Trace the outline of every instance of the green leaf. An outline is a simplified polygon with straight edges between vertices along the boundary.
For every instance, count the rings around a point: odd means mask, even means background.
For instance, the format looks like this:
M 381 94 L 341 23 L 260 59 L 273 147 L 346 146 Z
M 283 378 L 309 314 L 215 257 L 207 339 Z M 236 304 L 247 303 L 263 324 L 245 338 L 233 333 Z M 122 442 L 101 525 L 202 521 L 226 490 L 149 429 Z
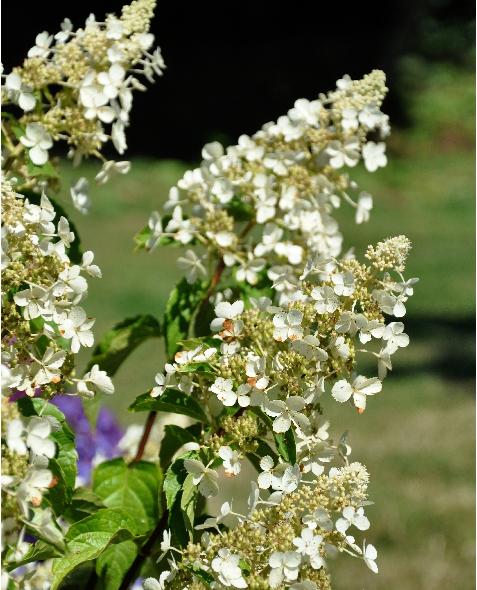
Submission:
M 188 565 L 184 568 L 194 574 L 198 578 L 209 587 L 212 582 L 214 582 L 214 577 L 209 573 L 195 566 L 191 565 Z
M 41 540 L 40 540 L 33 544 L 21 560 L 10 563 L 4 566 L 9 571 L 11 571 L 22 565 L 32 562 L 45 560 L 61 556 L 62 554 L 60 550 L 56 547 Z
M 117 590 L 119 589 L 124 576 L 134 561 L 138 553 L 138 547 L 133 541 L 128 540 L 121 543 L 110 545 L 98 558 L 96 562 L 96 572 L 101 581 L 101 590 Z
M 93 561 L 89 561 L 82 564 L 64 578 L 59 585 L 58 590 L 78 590 L 79 588 L 96 589 L 97 579 L 95 568 L 95 564 Z
M 198 440 L 201 428 L 200 424 L 195 424 L 186 428 L 175 425 L 166 425 L 164 435 L 160 445 L 159 457 L 161 466 L 164 469 L 170 462 L 173 456 L 181 446 L 189 442 L 194 442 Z
M 145 461 L 134 462 L 128 465 L 121 457 L 102 463 L 94 470 L 92 486 L 94 492 L 108 508 L 123 509 L 134 521 L 134 531 L 138 534 L 144 534 L 153 528 L 159 519 L 162 512 L 160 504 L 161 482 L 161 475 L 159 467 L 153 463 Z
M 291 427 L 286 433 L 280 434 L 274 433 L 274 437 L 278 452 L 283 459 L 287 462 L 293 465 L 296 463 L 296 446 L 294 434 Z
M 60 428 L 49 436 L 56 442 L 57 450 L 55 457 L 49 461 L 49 466 L 56 480 L 56 485 L 48 490 L 48 499 L 53 509 L 57 515 L 62 514 L 66 506 L 70 503 L 75 486 L 77 471 L 77 465 L 78 455 L 75 446 L 75 438 L 73 432 L 67 423 L 64 415 L 57 407 L 43 399 L 26 397 L 18 400 L 19 409 L 24 416 L 49 416 L 58 421 Z
M 265 424 L 268 430 L 273 433 L 274 441 L 278 454 L 287 462 L 294 464 L 296 463 L 296 446 L 294 434 L 291 428 L 285 434 L 274 433 L 273 430 L 273 423 L 270 417 L 268 416 L 257 407 L 252 407 L 248 409 L 258 416 Z M 271 454 L 272 458 L 275 455 Z M 264 454 L 270 454 L 269 452 Z
M 255 209 L 252 204 L 244 201 L 244 199 L 236 195 L 226 204 L 225 209 L 236 221 L 248 221 L 254 218 L 255 213 Z
M 175 501 L 177 495 L 181 490 L 188 473 L 184 465 L 184 459 L 189 458 L 195 458 L 197 453 L 191 452 L 180 457 L 173 462 L 165 474 L 163 487 L 166 499 L 166 505 L 168 510 L 170 510 Z
M 182 492 L 180 500 L 180 506 L 185 526 L 189 533 L 189 537 L 190 541 L 193 541 L 195 510 L 198 497 L 198 487 L 193 482 L 193 474 L 188 474 L 184 482 L 182 488 Z
M 206 362 L 192 362 L 187 364 L 181 365 L 178 370 L 181 373 L 187 373 L 191 372 L 196 373 L 202 373 L 213 374 L 214 372 L 211 364 Z
M 179 342 L 187 338 L 189 333 L 192 320 L 197 309 L 206 296 L 207 288 L 207 283 L 198 281 L 190 286 L 184 277 L 171 292 L 166 307 L 164 318 L 164 333 L 166 344 L 166 353 L 168 358 L 172 358 L 179 348 Z
M 129 406 L 129 410 L 136 412 L 147 411 L 169 412 L 173 413 L 186 415 L 202 422 L 207 422 L 207 418 L 198 402 L 190 396 L 178 390 L 169 388 L 160 396 L 153 399 L 148 392 L 137 397 L 135 401 Z
M 40 166 L 35 165 L 28 157 L 27 161 L 28 175 L 34 177 L 39 176 L 43 176 L 49 178 L 59 178 L 58 172 L 51 163 L 52 162 L 47 161 L 44 165 Z
M 122 511 L 109 509 L 101 509 L 96 513 L 72 525 L 65 536 L 67 547 L 66 553 L 63 557 L 53 560 L 53 578 L 50 590 L 57 590 L 60 586 L 62 580 L 82 564 L 97 558 L 112 544 L 122 542 L 135 536 L 135 524 L 133 519 L 126 513 Z
M 183 506 L 182 502 L 184 485 L 189 475 L 184 465 L 184 460 L 197 457 L 196 452 L 190 452 L 183 455 L 174 461 L 167 471 L 164 478 L 164 491 L 166 499 L 166 503 L 169 513 L 168 521 L 172 534 L 173 543 L 180 546 L 186 546 L 191 538 L 190 528 L 191 515 L 193 520 L 192 508 L 190 504 L 193 492 L 188 484 Z M 188 514 L 184 514 L 184 506 L 188 510 Z
M 110 376 L 114 375 L 117 370 L 124 360 L 143 342 L 149 338 L 154 337 L 159 337 L 161 333 L 159 322 L 151 315 L 139 315 L 134 317 L 126 319 L 116 325 L 104 335 L 102 339 L 95 349 L 88 366 L 88 371 L 94 364 L 98 364 L 101 369 L 106 371 Z
M 96 512 L 100 509 L 105 507 L 101 499 L 88 488 L 80 487 L 74 490 L 70 504 L 63 515 L 65 519 L 72 523 L 80 520 Z

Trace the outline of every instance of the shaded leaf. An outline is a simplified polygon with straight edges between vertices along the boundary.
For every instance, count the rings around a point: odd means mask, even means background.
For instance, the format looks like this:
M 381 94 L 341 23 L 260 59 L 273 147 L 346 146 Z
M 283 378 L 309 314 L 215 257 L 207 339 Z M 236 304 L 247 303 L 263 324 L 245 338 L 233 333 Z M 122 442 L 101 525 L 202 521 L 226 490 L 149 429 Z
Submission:
M 166 351 L 168 358 L 172 358 L 179 348 L 179 342 L 187 338 L 189 333 L 192 320 L 197 309 L 200 304 L 205 298 L 207 290 L 207 283 L 198 281 L 190 286 L 184 277 L 171 292 L 166 307 L 164 318 L 164 335 L 166 343 Z
M 134 521 L 134 531 L 138 534 L 145 534 L 154 527 L 161 515 L 162 511 L 160 505 L 161 481 L 161 475 L 159 467 L 153 463 L 145 461 L 140 461 L 126 464 L 122 457 L 104 462 L 97 466 L 93 473 L 92 486 L 94 492 L 108 508 L 123 509 Z
M 53 560 L 53 578 L 50 590 L 57 590 L 64 579 L 79 566 L 100 556 L 111 543 L 119 543 L 135 536 L 135 524 L 133 519 L 123 511 L 108 509 L 101 509 L 96 513 L 72 525 L 65 536 L 67 550 L 64 556 Z
M 168 388 L 161 396 L 154 398 L 147 393 L 138 396 L 134 402 L 128 407 L 132 412 L 148 411 L 168 412 L 185 415 L 206 423 L 207 419 L 204 413 L 198 402 L 190 396 L 178 390 Z
M 140 315 L 130 318 L 128 318 L 117 324 L 105 334 L 95 349 L 92 357 L 88 365 L 88 371 L 95 364 L 99 365 L 100 369 L 105 370 L 110 376 L 114 375 L 118 368 L 131 353 L 142 343 L 149 338 L 154 337 L 159 337 L 161 334 L 161 329 L 158 320 L 151 315 Z
M 91 490 L 89 488 L 79 487 L 74 490 L 70 504 L 63 515 L 65 519 L 72 523 L 80 520 L 96 512 L 101 508 L 105 507 L 100 498 Z
M 195 424 L 186 428 L 175 425 L 166 425 L 164 435 L 160 445 L 159 457 L 161 466 L 164 470 L 169 463 L 176 451 L 183 445 L 189 442 L 197 441 L 201 428 L 200 424 Z
M 138 547 L 132 540 L 128 540 L 121 543 L 110 545 L 98 558 L 96 562 L 96 572 L 101 582 L 101 590 L 118 590 L 125 575 L 134 561 L 138 553 Z

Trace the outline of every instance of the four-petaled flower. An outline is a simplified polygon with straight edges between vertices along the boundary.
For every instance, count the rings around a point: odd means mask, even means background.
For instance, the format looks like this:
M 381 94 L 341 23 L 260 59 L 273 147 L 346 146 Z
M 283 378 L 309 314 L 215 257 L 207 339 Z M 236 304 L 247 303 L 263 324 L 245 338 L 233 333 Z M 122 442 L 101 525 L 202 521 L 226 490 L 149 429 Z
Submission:
M 332 395 L 335 400 L 342 403 L 348 401 L 352 395 L 353 397 L 354 404 L 357 408 L 361 414 L 366 408 L 366 397 L 369 395 L 373 395 L 381 391 L 382 387 L 381 381 L 377 377 L 369 378 L 362 376 L 357 376 L 351 385 L 347 380 L 340 380 L 335 383 L 332 389 Z

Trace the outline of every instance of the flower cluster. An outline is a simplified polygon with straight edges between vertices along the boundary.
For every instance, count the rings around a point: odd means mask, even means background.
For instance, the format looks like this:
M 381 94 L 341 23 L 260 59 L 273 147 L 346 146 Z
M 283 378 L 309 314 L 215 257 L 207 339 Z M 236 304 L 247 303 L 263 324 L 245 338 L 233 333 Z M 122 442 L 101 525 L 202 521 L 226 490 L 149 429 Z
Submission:
M 21 115 L 17 118 L 11 113 L 2 129 L 5 167 L 24 180 L 29 188 L 36 188 L 40 182 L 55 181 L 54 169 L 48 166 L 53 142 L 64 141 L 69 147 L 69 156 L 75 164 L 80 162 L 83 156 L 95 156 L 105 163 L 97 178 L 98 183 L 104 183 L 112 173 L 126 173 L 130 163 L 107 161 L 101 153 L 104 144 L 111 140 L 118 153 L 122 155 L 127 148 L 125 130 L 128 125 L 134 91 L 147 89 L 140 80 L 141 76 L 152 82 L 165 68 L 159 47 L 153 50 L 154 36 L 148 31 L 155 6 L 155 0 L 134 0 L 131 4 L 124 7 L 120 16 L 108 15 L 103 23 L 90 14 L 83 28 L 75 30 L 69 18 L 63 21 L 60 32 L 54 35 L 44 32 L 39 34 L 24 63 L 3 77 L 2 96 L 4 107 L 18 105 Z M 74 205 L 84 212 L 89 208 L 86 179 L 81 179 L 71 190 Z
M 140 243 L 150 251 L 158 244 L 198 245 L 203 255 L 190 250 L 178 262 L 190 283 L 207 276 L 210 262 L 219 258 L 237 281 L 255 285 L 264 274 L 273 282 L 278 276 L 286 277 L 286 284 L 294 286 L 304 263 L 313 255 L 338 256 L 343 240 L 333 213 L 343 200 L 356 208 L 356 222 L 361 223 L 368 220 L 372 204 L 372 196 L 358 189 L 357 184 L 348 177 L 347 168 L 356 166 L 362 159 L 367 170 L 372 171 L 386 165 L 385 143 L 370 141 L 370 137 L 386 137 L 389 132 L 388 117 L 379 110 L 387 90 L 382 71 L 374 71 L 361 80 L 353 81 L 346 76 L 337 82 L 337 89 L 315 100 L 299 99 L 291 109 L 275 123 L 267 123 L 252 138 L 242 134 L 237 145 L 225 149 L 217 142 L 207 144 L 202 151 L 203 160 L 199 168 L 187 172 L 169 194 L 163 217 L 157 211 L 151 215 L 148 227 L 139 235 Z M 288 288 L 283 287 L 282 299 L 286 297 Z M 240 229 L 241 222 L 247 222 L 244 228 Z
M 94 255 L 89 251 L 81 255 L 72 247 L 76 238 L 64 216 L 58 217 L 50 200 L 44 193 L 37 204 L 14 191 L 10 183 L 4 181 L 2 191 L 2 293 L 3 300 L 2 355 L 3 386 L 6 395 L 14 391 L 24 392 L 30 397 L 41 394 L 47 398 L 64 389 L 66 383 L 74 383 L 76 393 L 90 397 L 97 391 L 113 394 L 114 388 L 107 374 L 96 365 L 80 380 L 73 376 L 73 356 L 83 347 L 92 347 L 94 340 L 92 330 L 94 319 L 88 318 L 84 309 L 79 305 L 87 294 L 88 284 L 85 276 L 101 277 L 101 270 L 93 263 Z
M 380 392 L 383 379 L 391 368 L 391 355 L 410 342 L 402 322 L 387 321 L 387 315 L 403 316 L 401 307 L 391 306 L 388 300 L 399 296 L 402 307 L 413 290 L 402 274 L 410 243 L 405 237 L 391 238 L 368 250 L 369 266 L 351 257 L 309 263 L 294 291 L 290 291 L 286 302 L 276 306 L 267 296 L 229 302 L 221 296 L 216 298 L 215 315 L 210 327 L 214 336 L 191 340 L 156 377 L 156 385 L 149 395 L 160 399 L 169 388 L 176 388 L 198 400 L 214 426 L 184 460 L 184 466 L 198 490 L 205 498 L 219 494 L 221 470 L 230 478 L 239 474 L 244 461 L 250 460 L 259 470 L 253 486 L 253 510 L 246 517 L 232 513 L 229 502 L 219 516 L 209 519 L 197 528 L 222 528 L 225 517 L 234 514 L 236 527 L 211 539 L 207 537 L 203 548 L 189 548 L 190 558 L 195 565 L 209 572 L 223 587 L 249 588 L 276 587 L 322 589 L 330 587 L 324 558 L 337 549 L 361 557 L 373 571 L 377 571 L 373 545 L 359 547 L 347 531 L 351 525 L 363 531 L 370 525 L 364 514 L 365 494 L 342 483 L 344 491 L 337 492 L 334 488 L 341 473 L 367 481 L 364 468 L 355 464 L 338 469 L 329 464 L 341 460 L 347 465 L 350 450 L 343 438 L 336 444 L 329 438 L 328 425 L 321 417 L 323 403 L 329 395 L 340 403 L 350 401 L 360 413 L 364 412 L 368 398 Z M 360 354 L 377 359 L 377 376 L 363 376 L 357 368 Z M 181 564 L 171 587 L 180 587 L 189 578 L 187 557 Z M 285 459 L 279 445 L 290 436 L 296 450 Z M 324 522 L 313 524 L 313 516 L 317 510 Z M 256 510 L 257 502 L 276 508 Z M 280 281 L 275 286 L 275 300 L 280 296 Z M 336 513 L 336 522 L 331 521 L 332 512 Z

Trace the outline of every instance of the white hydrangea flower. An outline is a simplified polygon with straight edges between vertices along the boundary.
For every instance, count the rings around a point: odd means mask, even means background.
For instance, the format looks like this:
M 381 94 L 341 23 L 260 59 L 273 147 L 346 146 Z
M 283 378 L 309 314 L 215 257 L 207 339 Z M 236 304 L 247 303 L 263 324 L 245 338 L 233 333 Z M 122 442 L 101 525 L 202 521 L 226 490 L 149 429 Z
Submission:
M 353 294 L 355 287 L 354 277 L 352 273 L 348 271 L 344 273 L 339 273 L 331 275 L 331 279 L 334 285 L 333 289 L 336 295 L 343 296 L 350 296 Z
M 243 576 L 242 571 L 239 565 L 240 560 L 240 556 L 232 553 L 228 548 L 221 548 L 218 552 L 218 556 L 213 559 L 211 563 L 212 568 L 218 575 L 219 580 L 225 587 L 242 588 L 247 588 L 248 585 Z
M 328 353 L 324 349 L 320 347 L 320 340 L 316 337 L 310 334 L 305 336 L 300 340 L 296 340 L 292 342 L 292 349 L 295 350 L 302 355 L 308 360 L 319 361 L 325 361 L 328 357 Z
M 410 340 L 408 335 L 404 331 L 404 324 L 401 322 L 392 322 L 384 328 L 384 332 L 382 336 L 383 340 L 387 342 L 386 349 L 390 355 L 398 350 L 398 348 L 403 348 L 408 346 Z
M 370 527 L 370 523 L 368 519 L 364 514 L 364 508 L 362 507 L 356 508 L 352 506 L 348 506 L 342 509 L 342 515 L 336 522 L 336 530 L 344 535 L 350 526 L 355 526 L 362 531 L 366 530 Z
M 361 192 L 359 196 L 357 206 L 355 218 L 356 223 L 359 224 L 369 221 L 371 211 L 373 207 L 373 198 L 369 193 L 365 192 Z
M 258 281 L 258 273 L 265 267 L 266 263 L 265 259 L 261 258 L 254 258 L 249 252 L 248 260 L 242 262 L 236 272 L 236 280 L 240 282 L 246 282 L 254 286 Z
M 284 582 L 294 582 L 298 577 L 301 561 L 301 557 L 299 553 L 294 551 L 280 552 L 275 551 L 270 555 L 269 562 L 271 570 L 269 576 L 269 583 L 271 588 L 276 588 Z
M 359 160 L 359 141 L 355 138 L 350 138 L 343 142 L 335 141 L 331 142 L 325 151 L 330 157 L 330 164 L 333 168 L 337 169 L 341 168 L 345 165 L 351 167 L 355 167 Z
M 223 465 L 225 469 L 225 473 L 230 476 L 235 476 L 239 474 L 241 470 L 240 456 L 238 452 L 234 450 L 229 446 L 221 446 L 218 451 L 218 455 L 223 461 Z
M 20 107 L 23 111 L 28 112 L 34 109 L 36 102 L 36 100 L 32 92 L 31 88 L 23 84 L 22 80 L 19 74 L 15 72 L 13 72 L 6 76 L 5 83 L 5 88 L 14 101 L 17 102 Z
M 70 189 L 70 193 L 73 204 L 75 208 L 83 214 L 85 214 L 89 212 L 91 205 L 91 200 L 89 196 L 89 182 L 85 177 L 81 177 Z
M 273 338 L 278 341 L 283 342 L 288 339 L 293 340 L 301 339 L 303 336 L 303 328 L 300 326 L 303 318 L 303 313 L 297 310 L 292 310 L 287 313 L 283 311 L 276 313 L 273 318 L 274 329 Z
M 45 30 L 37 35 L 35 41 L 35 45 L 28 52 L 28 57 L 31 58 L 37 57 L 42 58 L 47 58 L 51 51 L 50 47 L 53 41 L 53 36 L 49 35 Z
M 37 455 L 41 455 L 52 459 L 56 453 L 56 447 L 54 441 L 49 438 L 52 431 L 51 424 L 48 419 L 40 417 L 32 417 L 28 423 L 26 430 L 27 434 L 26 445 Z
M 53 141 L 50 134 L 46 130 L 40 123 L 28 123 L 26 128 L 25 135 L 20 138 L 21 143 L 26 147 L 29 148 L 29 156 L 34 165 L 40 166 L 44 165 L 48 160 L 48 151 L 53 145 Z
M 19 418 L 15 418 L 11 420 L 7 423 L 6 441 L 7 447 L 14 453 L 20 455 L 26 455 L 28 451 L 24 435 L 25 431 L 23 421 Z
M 53 348 L 49 346 L 46 350 L 41 360 L 35 360 L 32 372 L 32 377 L 36 386 L 50 383 L 60 378 L 60 369 L 64 362 L 66 357 L 66 351 L 59 351 L 55 352 Z
M 188 473 L 193 474 L 193 484 L 198 487 L 201 494 L 207 498 L 218 494 L 219 490 L 218 481 L 218 473 L 213 469 L 204 465 L 199 459 L 184 459 L 184 465 Z
M 78 394 L 87 397 L 93 397 L 96 390 L 106 394 L 114 394 L 114 386 L 110 378 L 105 371 L 99 369 L 99 364 L 94 364 L 90 371 L 85 374 L 82 379 L 78 381 Z M 90 389 L 91 385 L 93 389 Z
M 216 304 L 215 311 L 216 319 L 212 320 L 210 327 L 215 332 L 220 331 L 224 326 L 228 320 L 233 322 L 236 318 L 242 314 L 244 309 L 244 301 L 238 300 L 232 303 L 226 301 L 222 301 Z
M 94 343 L 94 337 L 91 328 L 94 324 L 96 320 L 87 318 L 86 313 L 83 308 L 77 306 L 74 307 L 68 312 L 61 316 L 58 326 L 60 332 L 65 339 L 71 339 L 71 351 L 75 354 L 79 352 L 81 346 L 86 347 L 92 347 Z
M 363 148 L 362 153 L 366 169 L 370 172 L 374 172 L 380 167 L 385 167 L 387 164 L 387 158 L 385 154 L 386 145 L 382 141 L 381 143 L 377 143 L 370 141 Z
M 311 293 L 311 297 L 316 301 L 315 305 L 315 309 L 320 313 L 332 313 L 338 308 L 339 304 L 339 300 L 337 297 L 333 288 L 327 285 L 322 286 L 324 287 L 314 287 Z
M 348 401 L 353 396 L 354 405 L 358 408 L 359 411 L 364 411 L 366 406 L 366 397 L 380 392 L 382 388 L 382 383 L 377 377 L 369 378 L 362 376 L 357 376 L 351 385 L 347 380 L 343 379 L 336 382 L 332 389 L 332 395 L 335 400 L 341 403 Z
M 231 379 L 226 379 L 219 377 L 215 379 L 215 382 L 208 389 L 217 395 L 218 400 L 222 402 L 226 406 L 232 406 L 236 403 L 237 399 L 237 395 L 233 389 L 233 383 Z
M 201 277 L 206 277 L 207 273 L 205 268 L 202 262 L 202 258 L 198 257 L 193 250 L 187 250 L 184 255 L 177 259 L 177 264 L 181 270 L 185 271 L 186 275 L 186 279 L 189 284 L 193 284 Z
M 292 396 L 284 401 L 280 400 L 276 400 L 268 401 L 264 406 L 264 410 L 266 414 L 274 418 L 273 425 L 273 431 L 279 433 L 283 433 L 289 430 L 292 423 L 302 430 L 307 431 L 310 427 L 309 419 L 301 412 L 306 406 L 306 402 L 304 398 L 300 396 Z
M 362 551 L 364 561 L 368 568 L 374 573 L 378 574 L 378 567 L 376 563 L 377 556 L 377 552 L 376 548 L 372 545 L 363 543 L 363 553 Z

